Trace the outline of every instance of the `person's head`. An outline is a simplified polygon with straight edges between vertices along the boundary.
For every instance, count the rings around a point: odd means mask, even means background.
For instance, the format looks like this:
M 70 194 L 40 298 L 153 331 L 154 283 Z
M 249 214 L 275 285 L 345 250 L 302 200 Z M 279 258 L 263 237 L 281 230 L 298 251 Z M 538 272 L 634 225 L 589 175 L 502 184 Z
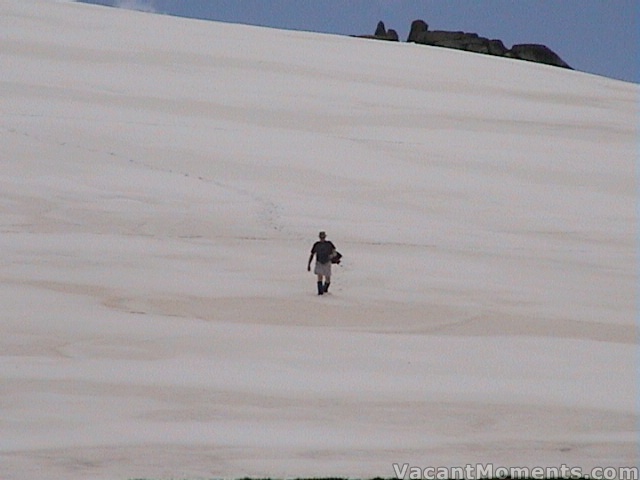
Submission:
M 326 232 L 322 231 L 321 232 L 320 230 L 319 235 L 320 240 L 325 240 L 326 236 Z

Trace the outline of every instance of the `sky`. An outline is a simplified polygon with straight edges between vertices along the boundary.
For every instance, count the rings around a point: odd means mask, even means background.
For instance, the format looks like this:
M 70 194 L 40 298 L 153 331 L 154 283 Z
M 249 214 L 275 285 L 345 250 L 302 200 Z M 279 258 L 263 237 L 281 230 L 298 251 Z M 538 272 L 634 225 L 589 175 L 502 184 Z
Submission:
M 537 43 L 547 45 L 572 67 L 578 70 L 636 83 L 640 83 L 640 0 L 80 0 L 86 2 L 200 19 L 265 26 L 277 28 L 339 34 L 372 34 L 380 20 L 399 33 L 401 40 L 406 40 L 411 22 L 417 18 L 426 21 L 431 30 L 458 30 L 477 33 L 481 36 L 502 40 L 507 47 L 521 43 Z

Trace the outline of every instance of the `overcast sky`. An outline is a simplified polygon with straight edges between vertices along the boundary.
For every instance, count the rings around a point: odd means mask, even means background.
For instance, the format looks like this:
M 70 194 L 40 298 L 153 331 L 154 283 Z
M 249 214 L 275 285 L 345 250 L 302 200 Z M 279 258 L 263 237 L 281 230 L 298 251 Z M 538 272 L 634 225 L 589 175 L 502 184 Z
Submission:
M 372 34 L 379 20 L 384 21 L 387 28 L 394 28 L 405 41 L 412 19 L 424 19 L 432 30 L 460 30 L 502 40 L 507 47 L 520 43 L 538 43 L 547 45 L 575 69 L 619 79 L 640 83 L 640 0 L 80 0 L 86 2 L 195 18 L 266 26 L 287 29 L 343 34 Z

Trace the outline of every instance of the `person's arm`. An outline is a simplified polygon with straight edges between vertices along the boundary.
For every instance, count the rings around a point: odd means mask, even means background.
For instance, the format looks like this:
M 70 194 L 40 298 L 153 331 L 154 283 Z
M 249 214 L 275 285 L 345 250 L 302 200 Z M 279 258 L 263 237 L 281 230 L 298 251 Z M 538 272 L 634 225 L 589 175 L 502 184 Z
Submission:
M 316 242 L 312 247 L 310 255 L 308 261 L 307 267 L 307 271 L 311 271 L 311 263 L 313 259 L 315 254 L 317 253 L 317 249 L 319 245 L 319 242 Z

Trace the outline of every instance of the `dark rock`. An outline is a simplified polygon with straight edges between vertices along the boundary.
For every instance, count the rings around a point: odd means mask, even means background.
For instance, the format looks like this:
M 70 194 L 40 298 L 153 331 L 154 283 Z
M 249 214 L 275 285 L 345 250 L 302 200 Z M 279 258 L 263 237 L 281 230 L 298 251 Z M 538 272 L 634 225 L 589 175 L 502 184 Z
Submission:
M 498 56 L 504 56 L 562 67 L 567 68 L 572 68 L 554 52 L 544 45 L 528 44 L 514 45 L 511 50 L 507 49 L 501 40 L 491 40 L 474 33 L 469 33 L 458 31 L 428 31 L 428 25 L 422 20 L 413 20 L 407 42 L 450 48 Z
M 420 37 L 422 43 L 433 45 L 438 43 L 458 41 L 464 38 L 464 32 L 435 31 L 428 31 L 423 33 Z
M 513 58 L 552 65 L 567 68 L 572 68 L 554 52 L 544 45 L 530 44 L 514 45 L 509 51 L 501 40 L 491 40 L 474 33 L 468 33 L 460 31 L 430 31 L 427 23 L 419 19 L 412 22 L 407 42 L 462 50 L 472 52 Z M 386 30 L 385 24 L 381 20 L 377 25 L 374 35 L 360 35 L 356 37 L 382 40 L 399 41 L 397 32 L 392 29 Z
M 464 49 L 464 50 L 476 53 L 489 54 L 489 47 L 488 40 L 487 42 L 471 43 L 466 45 Z
M 414 20 L 411 25 L 410 32 L 406 42 L 421 43 L 418 40 L 421 35 L 428 31 L 428 25 L 422 20 Z
M 514 45 L 505 55 L 509 57 L 540 63 L 561 67 L 571 69 L 571 67 L 565 62 L 553 51 L 544 45 L 534 44 L 521 44 L 517 45 Z
M 490 53 L 490 40 L 473 33 L 442 31 L 425 31 L 415 35 L 416 43 L 435 46 L 457 49 L 470 51 L 478 53 Z
M 399 41 L 398 35 L 396 31 L 392 29 L 387 30 L 383 22 L 379 21 L 376 29 L 373 35 L 357 35 L 354 37 L 360 38 L 381 40 L 394 41 Z
M 490 40 L 489 43 L 489 49 L 488 53 L 492 55 L 500 56 L 504 56 L 507 52 L 508 50 L 505 46 L 501 40 Z
M 466 50 L 469 44 L 453 38 L 451 39 L 444 39 L 437 41 L 429 42 L 425 44 L 429 45 L 455 49 Z

